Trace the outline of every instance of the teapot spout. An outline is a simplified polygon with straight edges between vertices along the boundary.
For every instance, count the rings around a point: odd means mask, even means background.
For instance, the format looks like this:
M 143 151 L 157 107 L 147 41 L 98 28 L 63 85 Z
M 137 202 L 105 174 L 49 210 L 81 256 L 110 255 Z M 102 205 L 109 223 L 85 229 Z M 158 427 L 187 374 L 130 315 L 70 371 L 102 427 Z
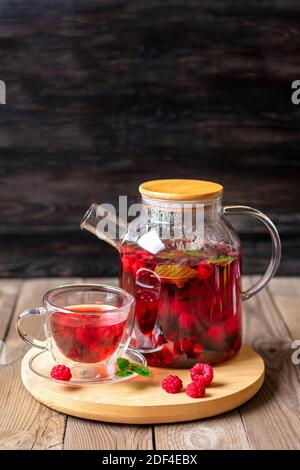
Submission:
M 81 229 L 86 230 L 95 235 L 100 239 L 111 245 L 119 251 L 120 251 L 121 245 L 127 230 L 127 227 L 125 222 L 116 216 L 113 206 L 108 207 L 108 205 L 101 205 L 94 203 L 90 207 L 85 214 L 81 222 L 80 227 Z

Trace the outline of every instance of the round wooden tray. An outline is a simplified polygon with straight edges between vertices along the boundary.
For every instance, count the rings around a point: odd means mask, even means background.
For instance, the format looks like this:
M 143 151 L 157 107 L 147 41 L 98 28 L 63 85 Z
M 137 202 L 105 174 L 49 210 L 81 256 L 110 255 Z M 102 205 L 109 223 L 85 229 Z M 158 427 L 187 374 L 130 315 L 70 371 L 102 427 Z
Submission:
M 202 399 L 192 399 L 183 392 L 176 394 L 168 394 L 162 390 L 160 384 L 163 378 L 169 374 L 175 374 L 181 377 L 185 386 L 190 382 L 189 370 L 181 369 L 151 368 L 152 378 L 137 377 L 122 383 L 70 387 L 54 383 L 38 376 L 31 371 L 28 366 L 29 359 L 38 352 L 35 348 L 30 349 L 23 358 L 21 370 L 23 384 L 32 396 L 45 405 L 60 412 L 83 418 L 101 421 L 135 424 L 166 423 L 186 421 L 217 415 L 235 408 L 242 404 L 255 395 L 262 385 L 264 378 L 264 363 L 261 357 L 247 345 L 243 345 L 239 353 L 231 360 L 221 365 L 214 367 L 214 380 L 212 384 L 207 390 L 206 397 Z

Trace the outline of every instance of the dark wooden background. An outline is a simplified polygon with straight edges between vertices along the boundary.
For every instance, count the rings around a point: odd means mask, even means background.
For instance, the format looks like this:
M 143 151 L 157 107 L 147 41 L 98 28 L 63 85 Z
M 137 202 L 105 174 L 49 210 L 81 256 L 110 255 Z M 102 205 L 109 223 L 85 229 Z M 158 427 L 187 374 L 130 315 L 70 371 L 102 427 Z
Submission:
M 300 0 L 254 0 L 245 2 L 218 0 L 100 0 L 51 0 L 0 0 L 0 78 L 7 84 L 7 104 L 0 107 L 0 276 L 91 276 L 117 274 L 117 252 L 79 229 L 80 218 L 92 201 L 116 203 L 118 194 L 127 194 L 132 202 L 137 198 L 137 185 L 144 180 L 163 177 L 187 177 L 215 180 L 225 185 L 225 203 L 249 204 L 266 212 L 278 226 L 283 240 L 283 257 L 280 274 L 300 274 L 300 215 L 299 128 L 300 108 L 291 104 L 291 81 L 300 78 Z M 245 272 L 261 273 L 270 254 L 269 238 L 263 226 L 245 219 L 233 219 L 233 223 L 240 230 L 245 252 Z

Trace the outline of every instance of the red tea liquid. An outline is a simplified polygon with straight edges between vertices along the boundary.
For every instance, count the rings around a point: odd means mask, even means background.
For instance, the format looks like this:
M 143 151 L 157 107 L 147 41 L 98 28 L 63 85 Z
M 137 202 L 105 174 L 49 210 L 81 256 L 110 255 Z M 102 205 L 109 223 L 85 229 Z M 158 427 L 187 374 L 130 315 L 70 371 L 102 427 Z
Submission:
M 111 357 L 119 345 L 124 331 L 126 321 L 118 321 L 117 315 L 108 313 L 108 309 L 113 311 L 116 308 L 109 305 L 76 305 L 65 307 L 75 313 L 54 312 L 50 318 L 50 326 L 54 340 L 60 352 L 65 356 L 74 361 L 84 363 L 95 363 L 103 361 Z
M 133 245 L 125 245 L 122 250 L 121 265 L 121 286 L 136 297 L 136 318 L 132 346 L 142 350 L 150 365 L 170 367 L 191 367 L 197 362 L 220 363 L 231 357 L 239 350 L 241 343 L 241 334 L 240 273 L 241 257 L 226 246 L 210 248 L 206 250 L 167 250 L 157 255 L 153 255 Z M 146 269 L 153 271 L 157 275 L 152 275 Z M 151 348 L 153 352 L 145 352 Z

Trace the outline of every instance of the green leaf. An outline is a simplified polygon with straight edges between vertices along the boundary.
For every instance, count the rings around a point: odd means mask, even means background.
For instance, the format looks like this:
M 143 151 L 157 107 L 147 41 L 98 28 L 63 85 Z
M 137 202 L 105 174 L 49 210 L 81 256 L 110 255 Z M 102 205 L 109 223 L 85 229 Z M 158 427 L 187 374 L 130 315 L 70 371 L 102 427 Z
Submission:
M 133 372 L 128 370 L 129 371 L 126 371 L 120 370 L 116 372 L 115 375 L 120 378 L 129 377 L 127 376 L 133 375 Z
M 225 263 L 223 264 L 228 264 L 234 260 L 235 258 L 231 256 L 223 255 L 222 255 L 218 257 L 210 257 L 208 261 L 211 263 L 216 264 L 220 264 Z
M 139 364 L 129 362 L 127 359 L 119 357 L 118 359 L 117 357 L 117 365 L 119 370 L 117 371 L 115 375 L 119 377 L 126 377 L 131 375 L 135 373 L 142 376 L 148 377 L 152 374 L 151 373 L 147 367 L 139 365 Z
M 129 369 L 130 361 L 124 358 L 120 357 L 118 358 L 117 359 L 117 364 L 118 368 L 122 371 L 127 371 Z
M 163 251 L 157 254 L 156 257 L 160 259 L 178 259 L 184 253 L 180 253 L 182 252 L 175 250 L 171 250 L 173 251 Z
M 149 369 L 145 366 L 141 366 L 137 364 L 133 363 L 130 363 L 129 368 L 129 370 L 137 374 L 142 376 L 149 377 L 151 376 L 151 373 Z
M 203 250 L 199 249 L 194 249 L 196 250 L 185 250 L 185 254 L 189 256 L 195 257 L 204 256 L 204 254 L 205 254 Z

